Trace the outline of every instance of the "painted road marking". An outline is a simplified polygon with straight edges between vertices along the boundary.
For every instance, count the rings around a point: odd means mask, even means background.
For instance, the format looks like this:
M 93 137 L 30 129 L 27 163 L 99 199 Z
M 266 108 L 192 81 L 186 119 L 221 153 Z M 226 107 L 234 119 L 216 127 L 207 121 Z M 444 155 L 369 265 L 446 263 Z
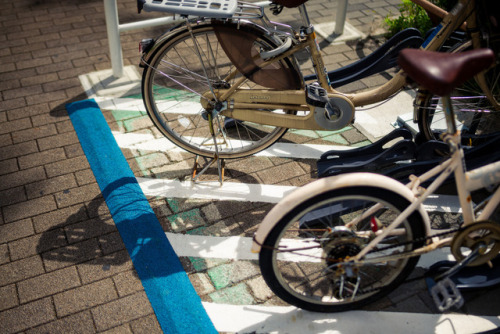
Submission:
M 279 157 L 286 158 L 315 159 L 319 159 L 321 155 L 331 150 L 347 150 L 351 148 L 344 146 L 309 144 L 304 144 L 282 143 L 279 142 L 274 144 L 269 148 L 255 154 L 254 156 Z M 146 151 L 162 151 L 187 152 L 171 142 L 166 138 L 156 138 L 150 134 L 138 134 L 117 132 L 115 130 L 113 133 L 120 148 L 134 149 Z M 200 142 L 202 138 L 194 138 L 192 142 Z M 233 143 L 232 146 L 240 146 Z
M 148 196 L 155 196 L 167 198 L 175 191 L 175 198 L 191 198 L 217 200 L 250 201 L 253 202 L 278 203 L 284 197 L 299 188 L 294 186 L 285 186 L 261 184 L 238 183 L 225 181 L 221 186 L 219 182 L 210 181 L 204 182 L 181 181 L 176 179 L 158 179 L 138 177 L 137 179 L 143 192 Z M 457 196 L 449 195 L 431 195 L 424 203 L 424 208 L 429 211 L 437 212 L 454 213 L 462 212 L 461 210 Z
M 66 107 L 78 137 L 116 226 L 125 245 L 160 325 L 164 332 L 175 333 L 215 333 L 216 331 L 207 314 L 183 267 L 168 241 L 158 220 L 141 190 L 134 175 L 116 142 L 100 109 L 94 100 L 86 100 L 69 104 Z
M 178 256 L 239 260 L 258 260 L 258 255 L 250 251 L 252 243 L 252 238 L 235 236 L 225 237 L 204 236 L 196 235 L 189 235 L 166 232 L 167 238 Z M 428 268 L 437 262 L 446 260 L 453 261 L 454 259 L 449 249 L 443 248 L 421 256 L 417 266 L 423 268 Z
M 291 307 L 251 305 L 227 305 L 203 302 L 205 307 L 217 330 L 224 332 L 251 333 L 323 333 L 338 334 L 391 333 L 420 334 L 425 333 L 448 334 L 467 334 L 494 329 L 500 327 L 500 317 L 450 314 L 434 314 L 387 312 L 355 311 L 336 313 L 318 313 L 310 312 Z

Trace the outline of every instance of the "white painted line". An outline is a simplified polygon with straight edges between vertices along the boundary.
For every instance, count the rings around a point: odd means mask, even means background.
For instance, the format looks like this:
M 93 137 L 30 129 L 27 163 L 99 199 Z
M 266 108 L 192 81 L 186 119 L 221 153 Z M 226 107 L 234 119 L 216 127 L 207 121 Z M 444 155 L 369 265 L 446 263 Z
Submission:
M 121 111 L 129 111 L 146 112 L 146 110 L 142 99 L 130 98 L 119 98 L 99 97 L 95 97 L 95 99 L 101 109 L 105 110 L 114 111 L 118 110 Z
M 228 259 L 237 260 L 258 260 L 258 254 L 250 252 L 252 241 L 251 237 L 240 237 L 236 236 L 226 237 L 219 237 L 192 235 L 188 235 L 166 232 L 165 234 L 178 256 L 184 256 L 208 258 Z
M 180 198 L 192 198 L 216 200 L 223 200 L 246 201 L 256 202 L 277 203 L 286 195 L 299 188 L 294 186 L 285 186 L 261 184 L 253 184 L 229 182 L 224 182 L 222 186 L 217 182 L 213 181 L 209 182 L 197 182 L 162 179 L 145 178 L 139 177 L 137 179 L 143 191 L 146 196 L 154 196 Z M 448 195 L 432 195 L 424 204 L 424 208 L 429 211 L 442 212 L 452 212 L 456 213 L 460 208 L 457 197 Z
M 361 311 L 352 311 L 337 313 L 317 313 L 305 311 L 294 307 L 245 305 L 227 305 L 202 302 L 210 318 L 219 332 L 258 333 L 288 333 L 292 334 L 315 333 L 361 334 L 368 333 L 396 333 L 417 334 L 426 333 L 447 334 L 451 333 L 458 334 L 467 334 L 494 329 L 500 326 L 500 317 L 488 316 L 477 316 L 454 314 L 429 314 Z
M 260 156 L 309 159 L 319 159 L 322 154 L 331 150 L 347 150 L 351 147 L 343 146 L 329 145 L 307 144 L 278 143 L 280 142 L 274 144 L 269 148 L 254 155 Z M 113 134 L 120 148 L 134 149 L 138 149 L 146 151 L 162 151 L 171 150 L 177 152 L 187 152 L 174 144 L 166 138 L 156 138 L 150 134 L 145 134 L 123 133 L 114 131 Z M 192 138 L 194 142 L 202 140 L 200 139 Z M 238 145 L 234 144 L 234 146 L 240 146 L 238 143 Z
M 137 179 L 142 190 L 146 196 L 156 196 L 182 198 L 192 198 L 216 200 L 251 201 L 255 202 L 278 203 L 281 199 L 292 191 L 297 187 L 259 184 L 250 184 L 226 182 L 221 186 L 219 182 L 204 182 L 194 183 L 190 181 L 185 181 L 161 179 L 142 178 L 138 177 Z
M 258 260 L 258 255 L 250 251 L 252 242 L 252 238 L 235 236 L 225 237 L 220 237 L 193 235 L 188 235 L 166 232 L 165 234 L 178 256 L 185 256 L 205 258 L 231 259 L 234 260 Z M 421 256 L 417 266 L 423 268 L 428 268 L 433 264 L 439 261 L 448 260 L 453 260 L 453 257 L 448 249 L 439 249 L 435 251 Z

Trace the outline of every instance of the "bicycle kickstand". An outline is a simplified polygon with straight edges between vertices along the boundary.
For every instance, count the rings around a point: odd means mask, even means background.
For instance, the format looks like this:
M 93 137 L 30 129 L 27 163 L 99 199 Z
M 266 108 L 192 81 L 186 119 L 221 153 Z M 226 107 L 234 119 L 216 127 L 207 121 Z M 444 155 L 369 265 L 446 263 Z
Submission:
M 208 113 L 208 119 L 210 131 L 214 144 L 215 152 L 213 158 L 209 159 L 211 160 L 207 162 L 207 158 L 202 156 L 205 162 L 205 165 L 199 173 L 197 173 L 198 167 L 199 155 L 196 156 L 193 168 L 192 179 L 193 183 L 197 181 L 199 176 L 203 175 L 208 169 L 212 165 L 217 162 L 219 182 L 222 187 L 224 176 L 225 164 L 224 159 L 219 158 L 219 153 L 217 143 L 217 141 L 213 125 L 213 118 L 211 114 L 212 113 Z
M 207 158 L 202 156 L 202 157 L 205 162 L 205 164 L 200 172 L 198 173 L 199 160 L 200 156 L 196 155 L 194 164 L 193 168 L 192 179 L 193 182 L 197 182 L 198 178 L 206 172 L 206 170 L 216 162 L 217 162 L 219 181 L 222 186 L 222 183 L 223 185 L 225 164 L 224 159 L 219 158 L 217 154 L 215 154 L 213 158 L 210 159 L 210 161 L 207 161 Z
M 479 254 L 480 249 L 476 248 L 468 255 L 454 266 L 438 276 L 434 279 L 430 278 L 425 279 L 436 307 L 442 312 L 446 311 L 453 307 L 457 309 L 463 306 L 464 300 L 462 295 L 456 285 L 450 277 L 454 275 L 469 263 L 475 260 Z

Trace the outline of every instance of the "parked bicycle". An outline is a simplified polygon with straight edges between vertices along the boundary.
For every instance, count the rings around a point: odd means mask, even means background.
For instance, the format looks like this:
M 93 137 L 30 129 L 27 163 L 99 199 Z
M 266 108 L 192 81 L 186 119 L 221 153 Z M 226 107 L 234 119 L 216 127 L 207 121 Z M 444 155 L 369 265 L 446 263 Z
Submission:
M 402 284 L 415 267 L 420 255 L 448 246 L 459 264 L 439 277 L 433 292 L 438 307 L 444 311 L 460 302 L 460 297 L 449 276 L 464 266 L 476 266 L 489 263 L 500 253 L 500 223 L 489 220 L 500 202 L 500 161 L 469 171 L 465 171 L 464 155 L 459 131 L 456 127 L 453 105 L 449 96 L 455 87 L 490 67 L 494 62 L 494 53 L 488 49 L 480 49 L 454 54 L 408 49 L 400 53 L 400 66 L 410 77 L 434 95 L 442 96 L 447 128 L 442 140 L 450 146 L 450 158 L 420 176 L 412 175 L 407 186 L 389 177 L 372 173 L 349 173 L 317 180 L 297 190 L 283 199 L 268 213 L 254 236 L 253 252 L 259 252 L 259 263 L 264 279 L 275 294 L 289 303 L 308 310 L 326 312 L 341 311 L 356 308 L 379 299 Z M 432 235 L 429 216 L 422 203 L 453 174 L 462 212 L 462 219 L 456 222 L 456 227 Z M 470 193 L 480 189 L 495 191 L 483 202 L 473 207 Z M 427 182 L 431 184 L 425 189 L 421 185 Z
M 147 112 L 162 134 L 181 148 L 200 156 L 222 158 L 237 158 L 253 154 L 268 147 L 278 140 L 289 128 L 317 130 L 337 130 L 353 123 L 356 107 L 383 101 L 399 92 L 404 87 L 404 75 L 400 72 L 384 85 L 367 91 L 345 94 L 331 86 L 337 82 L 336 76 L 346 76 L 344 71 L 327 72 L 305 4 L 306 0 L 273 0 L 275 12 L 279 12 L 279 6 L 298 7 L 303 21 L 299 32 L 286 25 L 270 21 L 265 14 L 263 8 L 254 4 L 227 0 L 138 0 L 139 10 L 161 11 L 185 16 L 186 21 L 156 39 L 142 40 L 142 64 L 143 69 L 142 92 Z M 483 6 L 499 6 L 483 0 L 459 0 L 457 6 L 443 17 L 442 21 L 424 41 L 421 47 L 430 50 L 439 50 L 455 31 L 466 25 L 468 34 L 451 50 L 455 52 L 487 46 L 495 47 L 498 29 Z M 498 71 L 494 68 L 484 74 L 480 74 L 462 91 L 453 93 L 453 103 L 464 135 L 472 145 L 472 140 L 498 130 L 491 126 L 499 122 L 489 120 L 500 108 L 498 101 Z M 442 112 L 442 101 L 425 91 L 417 95 L 415 114 L 422 134 L 429 140 L 444 130 L 438 121 Z M 316 73 L 303 77 L 294 55 L 301 50 L 308 50 Z M 431 4 L 425 0 L 413 0 L 430 8 Z M 410 29 L 403 36 L 414 36 Z M 364 62 L 357 67 L 371 65 Z

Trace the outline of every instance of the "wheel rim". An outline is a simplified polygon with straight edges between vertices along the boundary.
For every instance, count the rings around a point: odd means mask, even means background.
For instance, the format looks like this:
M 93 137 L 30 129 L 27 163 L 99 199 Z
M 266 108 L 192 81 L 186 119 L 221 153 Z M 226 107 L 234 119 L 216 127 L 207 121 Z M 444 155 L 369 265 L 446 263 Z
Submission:
M 162 133 L 178 146 L 192 153 L 210 157 L 214 155 L 215 151 L 214 139 L 211 135 L 205 111 L 200 103 L 200 99 L 205 99 L 202 95 L 208 93 L 210 89 L 190 35 L 184 34 L 173 42 L 150 63 L 158 65 L 148 69 L 151 73 L 150 80 L 145 83 L 145 94 L 149 95 L 150 102 L 146 101 L 149 110 L 153 120 Z M 255 123 L 238 121 L 227 118 L 220 114 L 215 114 L 213 122 L 218 152 L 221 158 L 235 158 L 253 154 L 269 146 L 277 140 L 286 132 L 287 128 L 260 125 Z M 234 68 L 222 49 L 213 30 L 208 26 L 194 31 L 201 55 L 205 62 L 205 68 L 212 84 L 228 87 L 236 78 L 229 82 L 223 80 Z M 259 88 L 254 84 L 248 81 L 243 88 Z M 268 42 L 259 40 L 260 44 L 269 47 Z M 288 111 L 277 110 L 272 112 L 284 113 Z
M 357 283 L 357 278 L 344 280 L 343 294 L 339 292 L 340 281 L 335 276 L 335 270 L 326 269 L 331 260 L 324 262 L 325 247 L 332 253 L 354 256 L 365 241 L 355 243 L 347 241 L 353 238 L 338 241 L 335 245 L 335 240 L 326 247 L 325 241 L 319 238 L 326 238 L 324 231 L 326 225 L 330 227 L 341 222 L 381 200 L 357 195 L 352 197 L 346 196 L 328 200 L 322 201 L 293 217 L 278 237 L 272 253 L 273 269 L 280 286 L 295 298 L 311 304 L 323 306 L 350 304 L 368 299 L 379 292 L 398 279 L 407 266 L 408 258 L 389 262 L 385 265 L 378 264 L 362 266 L 358 268 L 361 279 L 357 294 L 349 297 L 349 290 L 353 291 Z M 398 232 L 404 234 L 390 237 L 381 243 L 386 245 L 412 240 L 413 234 L 406 221 Z M 380 223 L 384 225 L 393 220 L 400 211 L 386 203 L 383 209 L 378 211 L 377 218 Z M 310 218 L 341 206 L 346 207 L 352 206 L 357 208 L 352 211 L 343 210 L 342 215 L 337 213 L 314 219 Z M 358 223 L 356 231 L 362 234 L 371 232 L 370 219 Z M 395 248 L 391 248 L 389 252 L 407 252 L 412 246 L 407 244 Z M 294 252 L 283 252 L 284 249 L 295 249 Z M 318 257 L 321 252 L 322 258 Z M 367 258 L 373 257 L 368 254 Z

